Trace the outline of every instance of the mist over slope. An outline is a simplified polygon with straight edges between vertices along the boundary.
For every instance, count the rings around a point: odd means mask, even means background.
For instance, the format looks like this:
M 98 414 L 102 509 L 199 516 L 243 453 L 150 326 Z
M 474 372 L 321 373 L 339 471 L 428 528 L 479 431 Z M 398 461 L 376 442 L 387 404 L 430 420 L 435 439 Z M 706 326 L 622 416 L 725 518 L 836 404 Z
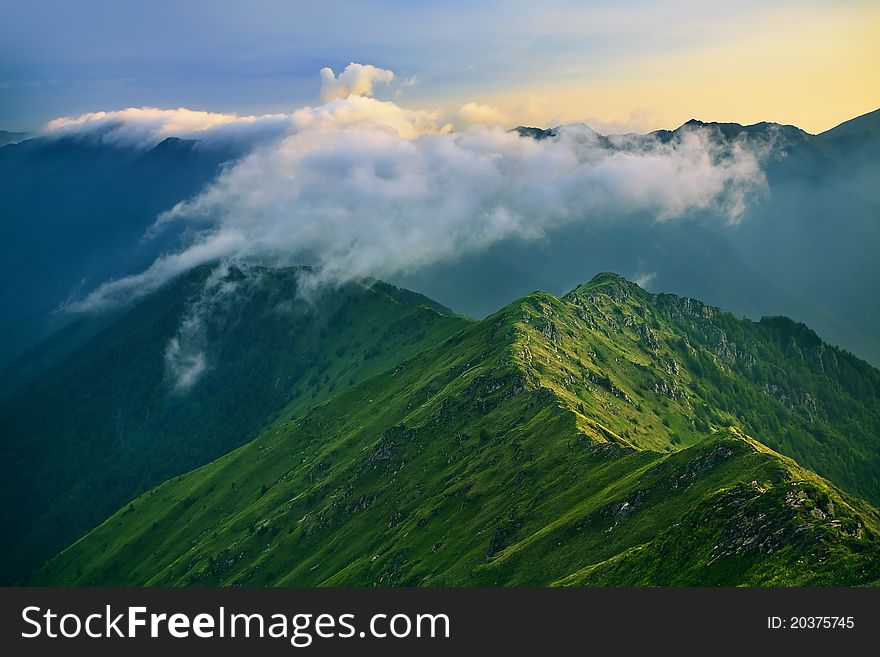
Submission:
M 824 585 L 876 584 L 880 578 L 880 518 L 876 509 L 840 487 L 880 500 L 876 439 L 880 425 L 880 371 L 820 341 L 808 328 L 783 318 L 746 322 L 692 299 L 650 294 L 617 276 L 605 274 L 561 297 L 535 292 L 301 415 L 277 422 L 254 441 L 200 469 L 171 480 L 141 496 L 40 569 L 28 583 L 72 585 Z M 806 463 L 835 482 L 835 486 L 802 466 Z M 800 458 L 801 465 L 767 447 Z
M 201 465 L 245 443 L 278 418 L 296 414 L 443 339 L 469 323 L 423 296 L 379 282 L 360 280 L 323 293 L 318 303 L 304 302 L 297 290 L 306 272 L 301 269 L 270 270 L 219 265 L 195 269 L 108 322 L 81 346 L 76 347 L 0 404 L 0 496 L 3 500 L 0 518 L 0 582 L 14 581 L 100 522 L 123 503 L 164 480 Z

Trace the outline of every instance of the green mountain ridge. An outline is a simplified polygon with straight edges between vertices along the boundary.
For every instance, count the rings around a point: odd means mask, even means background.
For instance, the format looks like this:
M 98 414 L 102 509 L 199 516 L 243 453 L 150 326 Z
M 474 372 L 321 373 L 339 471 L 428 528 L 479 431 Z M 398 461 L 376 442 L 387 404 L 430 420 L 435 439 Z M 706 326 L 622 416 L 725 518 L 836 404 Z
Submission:
M 301 414 L 284 418 L 251 442 L 205 466 L 168 481 L 135 500 L 38 570 L 26 583 L 45 585 L 828 585 L 876 584 L 880 579 L 880 518 L 876 509 L 839 486 L 876 501 L 880 373 L 851 355 L 823 344 L 808 328 L 785 319 L 741 320 L 691 299 L 651 294 L 617 276 L 604 273 L 560 299 L 538 291 Z
M 224 267 L 199 267 L 126 311 L 86 341 L 46 368 L 30 384 L 0 402 L 0 490 L 3 496 L 0 581 L 15 581 L 106 518 L 115 509 L 168 478 L 209 462 L 256 436 L 278 418 L 296 414 L 438 342 L 468 323 L 424 296 L 377 281 L 356 281 L 323 293 L 311 302 L 300 298 L 297 285 L 304 270 Z

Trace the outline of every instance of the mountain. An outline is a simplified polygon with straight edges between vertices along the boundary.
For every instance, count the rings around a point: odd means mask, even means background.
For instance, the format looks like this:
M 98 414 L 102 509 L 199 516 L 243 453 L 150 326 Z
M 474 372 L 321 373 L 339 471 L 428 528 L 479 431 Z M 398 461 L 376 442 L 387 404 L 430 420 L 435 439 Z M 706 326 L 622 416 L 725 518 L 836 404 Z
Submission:
M 306 270 L 219 266 L 198 268 L 114 318 L 78 348 L 66 349 L 56 364 L 42 368 L 29 384 L 0 403 L 0 488 L 3 498 L 0 579 L 7 582 L 18 578 L 101 521 L 122 504 L 161 481 L 211 461 L 251 439 L 274 420 L 296 414 L 448 337 L 468 323 L 423 296 L 376 281 L 358 281 L 309 298 L 301 289 Z M 53 359 L 65 331 L 45 345 Z M 73 342 L 81 341 L 79 326 L 70 326 Z
M 519 126 L 513 129 L 520 137 L 529 137 L 538 141 L 557 136 L 558 132 L 557 130 L 553 128 L 545 129 L 533 127 Z
M 847 140 L 860 141 L 863 143 L 870 143 L 870 140 L 880 138 L 880 109 L 873 111 L 849 120 L 827 131 L 820 133 L 819 137 L 827 141 Z
M 876 209 L 880 201 L 880 190 L 875 182 L 880 174 L 880 109 L 874 111 L 847 121 L 838 126 L 817 136 L 827 143 L 837 153 L 841 154 L 842 163 L 848 180 L 848 192 L 858 197 L 867 198 L 873 205 L 876 218 Z
M 242 155 L 241 146 L 211 145 L 171 137 L 150 148 L 105 142 L 96 136 L 55 138 L 40 137 L 0 147 L 0 278 L 6 282 L 0 290 L 0 368 L 63 324 L 69 316 L 52 312 L 76 293 L 88 290 L 109 279 L 144 269 L 160 253 L 175 246 L 180 234 L 174 230 L 154 240 L 142 240 L 145 231 L 162 211 L 193 195 L 217 176 L 223 164 Z
M 721 145 L 743 139 L 767 155 L 763 165 L 768 183 L 766 192 L 748 197 L 744 214 L 735 223 L 713 211 L 698 212 L 684 219 L 660 221 L 648 214 L 587 218 L 548 231 L 539 240 L 508 239 L 477 253 L 466 253 L 451 261 L 399 275 L 390 283 L 419 291 L 468 316 L 482 317 L 537 288 L 561 295 L 588 274 L 616 270 L 653 288 L 697 298 L 752 318 L 781 313 L 811 325 L 822 338 L 880 366 L 880 308 L 864 301 L 877 295 L 880 270 L 874 251 L 880 240 L 880 212 L 878 112 L 873 112 L 815 136 L 795 127 L 764 122 L 748 126 L 692 120 L 674 130 L 657 131 L 641 138 L 665 142 L 691 130 L 705 130 Z M 197 194 L 226 167 L 252 150 L 254 143 L 182 140 L 171 137 L 156 145 L 123 145 L 96 134 L 76 137 L 40 137 L 0 147 L 0 277 L 8 283 L 0 289 L 0 396 L 21 385 L 22 353 L 71 319 L 68 314 L 52 312 L 70 298 L 81 296 L 109 279 L 144 270 L 156 256 L 184 244 L 190 235 L 172 226 L 158 238 L 143 240 L 144 233 L 160 213 Z M 558 140 L 566 126 L 554 128 L 517 128 L 522 139 Z M 619 136 L 592 135 L 595 144 L 614 149 Z M 99 322 L 81 333 L 83 340 L 104 324 Z
M 747 198 L 744 212 L 735 223 L 713 211 L 696 212 L 685 218 L 661 221 L 647 214 L 592 218 L 558 227 L 535 241 L 509 240 L 481 252 L 394 279 L 394 283 L 420 291 L 471 316 L 483 316 L 536 288 L 560 295 L 571 288 L 587 273 L 614 270 L 644 281 L 651 288 L 700 299 L 754 319 L 770 314 L 785 314 L 809 325 L 825 340 L 880 366 L 879 305 L 865 301 L 878 295 L 880 264 L 874 253 L 880 241 L 880 186 L 880 138 L 872 128 L 878 115 L 876 111 L 839 128 L 858 137 L 844 139 L 836 129 L 814 136 L 796 127 L 765 122 L 748 126 L 692 120 L 676 129 L 654 132 L 640 139 L 668 141 L 694 130 L 702 130 L 717 144 L 743 143 L 761 154 L 768 188 Z M 562 126 L 547 130 L 524 128 L 518 131 L 523 138 L 556 139 L 566 128 Z M 620 139 L 612 136 L 595 141 L 612 149 Z M 629 135 L 623 145 L 638 137 Z
M 22 142 L 29 137 L 28 133 L 20 132 L 13 132 L 0 130 L 0 146 Z
M 603 274 L 561 298 L 537 291 L 302 413 L 282 418 L 254 440 L 202 468 L 170 480 L 138 498 L 54 558 L 25 582 L 40 585 L 829 585 L 880 584 L 880 514 L 852 493 L 880 502 L 880 372 L 847 353 L 827 345 L 805 326 L 781 317 L 745 321 L 689 298 L 651 294 L 615 275 Z

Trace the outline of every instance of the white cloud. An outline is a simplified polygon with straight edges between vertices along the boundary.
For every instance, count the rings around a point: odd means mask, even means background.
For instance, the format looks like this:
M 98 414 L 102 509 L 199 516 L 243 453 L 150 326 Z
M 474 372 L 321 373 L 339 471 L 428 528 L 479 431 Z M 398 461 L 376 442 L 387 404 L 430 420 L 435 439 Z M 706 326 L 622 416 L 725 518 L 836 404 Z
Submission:
M 208 355 L 209 345 L 208 329 L 210 322 L 223 322 L 223 312 L 233 305 L 240 295 L 241 287 L 239 281 L 228 279 L 229 266 L 222 264 L 211 272 L 204 284 L 200 294 L 187 308 L 175 334 L 169 339 L 164 352 L 166 374 L 174 390 L 183 393 L 192 388 L 210 368 Z M 255 276 L 249 272 L 251 279 Z
M 413 75 L 403 79 L 395 91 L 395 96 L 399 97 L 404 94 L 406 90 L 419 84 L 420 80 L 418 75 Z
M 686 216 L 698 210 L 711 210 L 726 221 L 737 222 L 749 195 L 764 187 L 760 149 L 745 143 L 720 140 L 710 129 L 694 127 L 666 144 L 652 137 L 624 136 L 609 140 L 583 125 L 562 126 L 555 138 L 537 141 L 475 119 L 500 119 L 492 109 L 475 104 L 458 114 L 477 124 L 456 133 L 438 112 L 415 110 L 365 96 L 349 95 L 315 107 L 300 108 L 289 115 L 287 131 L 258 148 L 226 170 L 202 193 L 162 214 L 152 232 L 161 231 L 168 222 L 186 222 L 195 236 L 187 249 L 161 257 L 143 272 L 104 284 L 83 299 L 67 305 L 72 310 L 93 310 L 144 294 L 191 267 L 222 258 L 264 264 L 313 264 L 315 282 L 344 280 L 367 275 L 385 278 L 478 251 L 507 238 L 534 239 L 563 224 L 610 222 L 617 217 L 638 213 L 663 221 Z M 333 77 L 335 83 L 363 90 L 351 81 L 369 67 L 359 67 L 356 75 Z
M 108 307 L 122 305 L 132 298 L 150 293 L 167 281 L 201 264 L 232 256 L 246 248 L 246 238 L 242 235 L 236 235 L 234 231 L 220 229 L 205 231 L 187 248 L 180 252 L 161 256 L 142 272 L 105 283 L 80 300 L 71 300 L 64 304 L 61 309 L 70 312 L 87 312 L 98 311 Z
M 311 131 L 317 134 L 321 134 L 342 128 L 356 126 L 394 132 L 402 139 L 412 139 L 420 135 L 447 132 L 451 129 L 451 125 L 443 121 L 441 114 L 436 111 L 413 110 L 404 108 L 392 102 L 359 96 L 351 96 L 344 99 L 337 99 L 320 106 L 297 109 L 292 115 L 292 126 L 295 131 Z
M 294 129 L 318 129 L 325 125 L 349 125 L 365 123 L 395 130 L 406 140 L 425 133 L 448 131 L 453 127 L 443 120 L 440 112 L 407 109 L 390 102 L 384 102 L 370 97 L 373 85 L 378 82 L 388 83 L 394 78 L 394 72 L 372 66 L 352 63 L 336 78 L 330 68 L 322 69 L 322 96 L 326 102 L 318 107 L 304 107 L 287 114 L 245 115 L 199 111 L 185 108 L 167 109 L 148 107 L 86 113 L 78 116 L 57 118 L 47 123 L 41 132 L 47 136 L 94 135 L 104 143 L 149 147 L 168 137 L 190 138 L 213 142 L 224 141 L 243 141 L 252 146 L 278 139 Z M 416 84 L 416 77 L 404 79 L 401 87 L 407 87 Z
M 706 130 L 690 130 L 668 145 L 649 140 L 634 150 L 613 150 L 597 144 L 594 134 L 577 127 L 561 130 L 558 138 L 538 142 L 497 128 L 476 127 L 462 133 L 433 133 L 406 140 L 399 132 L 369 123 L 321 123 L 319 128 L 297 130 L 269 148 L 257 150 L 223 175 L 199 196 L 172 209 L 161 221 L 185 221 L 204 228 L 200 238 L 187 250 L 162 258 L 141 274 L 106 284 L 87 297 L 79 307 L 95 306 L 149 290 L 188 267 L 225 256 L 269 264 L 313 264 L 319 281 L 333 281 L 368 275 L 386 277 L 479 250 L 510 236 L 528 240 L 565 223 L 609 221 L 623 213 L 645 212 L 663 221 L 700 209 L 713 209 L 735 221 L 747 194 L 761 187 L 763 179 L 755 154 L 744 148 L 723 149 Z
M 646 272 L 637 274 L 633 279 L 636 284 L 644 289 L 649 289 L 649 287 L 653 282 L 657 276 L 656 272 Z
M 338 99 L 343 99 L 353 96 L 371 96 L 373 92 L 373 86 L 378 83 L 388 85 L 394 78 L 394 73 L 389 70 L 352 62 L 337 76 L 331 68 L 325 67 L 320 70 L 321 80 L 321 98 L 326 102 Z
M 277 114 L 257 116 L 243 116 L 192 110 L 184 108 L 170 109 L 144 107 L 110 111 L 91 112 L 74 117 L 60 117 L 46 124 L 42 133 L 48 136 L 63 136 L 81 134 L 94 134 L 99 136 L 104 143 L 131 144 L 142 146 L 150 146 L 170 136 L 185 138 L 220 140 L 246 139 L 257 142 L 277 137 L 288 130 L 290 119 L 289 115 Z
M 203 351 L 196 349 L 190 344 L 183 341 L 190 336 L 177 335 L 168 342 L 164 355 L 167 372 L 172 379 L 175 390 L 181 391 L 188 391 L 198 380 L 207 368 L 206 356 Z M 180 333 L 186 333 L 187 325 L 186 323 L 179 328 Z

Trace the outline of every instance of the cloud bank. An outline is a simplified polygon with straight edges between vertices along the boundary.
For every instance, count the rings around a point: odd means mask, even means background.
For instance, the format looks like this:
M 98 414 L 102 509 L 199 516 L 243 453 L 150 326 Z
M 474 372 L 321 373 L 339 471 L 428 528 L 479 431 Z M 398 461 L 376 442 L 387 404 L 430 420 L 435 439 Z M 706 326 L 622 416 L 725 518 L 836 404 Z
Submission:
M 442 120 L 441 112 L 408 109 L 372 98 L 373 86 L 378 83 L 389 84 L 394 78 L 393 71 L 351 62 L 337 78 L 330 68 L 321 69 L 321 95 L 324 102 L 321 106 L 299 108 L 292 112 L 256 116 L 209 112 L 185 108 L 167 109 L 147 107 L 91 112 L 76 116 L 60 117 L 48 122 L 42 129 L 42 135 L 49 137 L 87 136 L 106 144 L 124 146 L 151 147 L 168 137 L 196 139 L 209 143 L 235 140 L 244 141 L 253 146 L 282 137 L 290 132 L 308 128 L 319 129 L 329 124 L 348 125 L 366 123 L 395 130 L 404 138 L 409 139 L 424 133 L 450 131 L 453 127 L 452 120 L 462 113 L 469 116 L 467 125 L 481 121 L 471 107 L 490 108 L 469 103 L 448 121 Z M 404 79 L 398 86 L 398 91 L 416 83 L 414 77 Z M 484 117 L 484 122 L 497 122 L 498 115 Z
M 111 111 L 90 112 L 76 117 L 61 117 L 48 122 L 43 130 L 43 135 L 53 137 L 76 136 L 92 136 L 107 144 L 149 147 L 168 137 L 192 138 L 213 141 L 238 140 L 243 139 L 257 143 L 282 136 L 289 130 L 291 117 L 285 114 L 253 115 L 244 116 L 193 110 L 185 108 L 169 109 L 143 107 Z
M 226 258 L 246 263 L 313 265 L 315 286 L 365 276 L 385 278 L 478 251 L 505 239 L 536 239 L 559 226 L 580 222 L 603 222 L 638 213 L 656 221 L 669 221 L 709 209 L 724 221 L 737 222 L 749 196 L 765 186 L 760 151 L 743 142 L 719 140 L 710 129 L 689 127 L 665 143 L 651 137 L 618 137 L 610 141 L 583 125 L 562 126 L 554 138 L 536 140 L 491 124 L 504 120 L 490 108 L 471 103 L 451 118 L 437 112 L 409 109 L 370 97 L 373 83 L 393 80 L 392 72 L 353 64 L 338 76 L 322 71 L 324 104 L 299 109 L 288 115 L 286 133 L 262 145 L 220 175 L 205 191 L 160 215 L 151 235 L 173 222 L 184 222 L 195 236 L 187 249 L 165 255 L 139 274 L 107 283 L 68 307 L 73 310 L 99 309 L 150 291 L 194 265 Z M 212 114 L 191 122 L 207 132 L 223 125 Z M 177 122 L 164 122 L 164 132 Z

